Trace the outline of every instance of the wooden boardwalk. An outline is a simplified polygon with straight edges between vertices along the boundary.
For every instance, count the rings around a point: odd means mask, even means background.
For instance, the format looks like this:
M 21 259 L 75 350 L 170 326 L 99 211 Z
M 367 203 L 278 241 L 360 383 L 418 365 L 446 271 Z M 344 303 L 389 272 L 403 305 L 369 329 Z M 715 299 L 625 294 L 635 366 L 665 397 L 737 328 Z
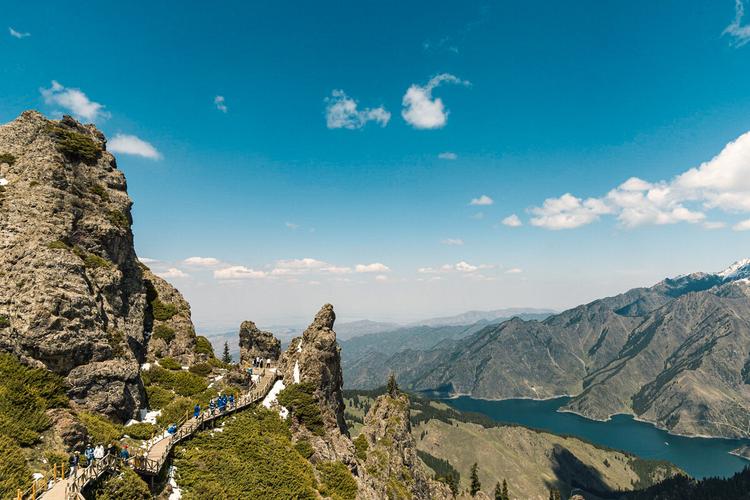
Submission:
M 239 397 L 232 406 L 227 406 L 223 413 L 217 409 L 213 412 L 206 410 L 196 417 L 185 418 L 179 424 L 176 432 L 152 443 L 144 455 L 132 457 L 127 460 L 127 465 L 143 476 L 152 477 L 158 476 L 166 463 L 171 452 L 178 443 L 188 438 L 217 419 L 242 410 L 264 399 L 275 383 L 277 376 L 275 369 L 263 369 L 258 382 L 253 389 Z M 86 468 L 79 467 L 75 477 L 69 477 L 56 481 L 50 489 L 44 490 L 47 484 L 45 479 L 38 485 L 18 495 L 18 500 L 36 499 L 51 500 L 83 500 L 81 492 L 90 483 L 95 481 L 108 470 L 115 469 L 125 464 L 123 460 L 108 455 Z

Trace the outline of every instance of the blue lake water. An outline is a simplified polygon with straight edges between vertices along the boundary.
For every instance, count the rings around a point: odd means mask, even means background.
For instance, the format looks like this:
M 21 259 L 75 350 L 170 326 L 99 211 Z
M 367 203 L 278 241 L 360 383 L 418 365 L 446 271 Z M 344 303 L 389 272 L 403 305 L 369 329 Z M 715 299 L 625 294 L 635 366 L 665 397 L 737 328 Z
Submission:
M 453 399 L 442 400 L 458 410 L 481 413 L 497 421 L 520 424 L 529 427 L 546 430 L 556 434 L 567 434 L 576 436 L 597 444 L 630 452 L 644 458 L 666 460 L 675 464 L 692 476 L 698 478 L 714 476 L 727 477 L 750 465 L 750 461 L 728 453 L 743 444 L 749 444 L 750 440 L 738 440 L 684 437 L 671 435 L 647 423 L 637 421 L 627 415 L 617 415 L 607 422 L 593 421 L 571 413 L 557 412 L 558 408 L 565 404 L 569 398 L 563 398 L 541 401 L 519 399 L 498 401 L 482 400 L 463 396 Z

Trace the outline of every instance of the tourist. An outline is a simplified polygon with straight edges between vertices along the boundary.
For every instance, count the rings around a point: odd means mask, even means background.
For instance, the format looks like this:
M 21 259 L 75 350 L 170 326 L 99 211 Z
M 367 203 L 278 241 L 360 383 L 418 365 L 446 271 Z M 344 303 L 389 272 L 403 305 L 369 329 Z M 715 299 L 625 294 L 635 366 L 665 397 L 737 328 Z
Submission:
M 230 394 L 229 397 L 229 404 L 230 406 L 234 406 L 235 399 L 233 394 Z
M 266 362 L 266 367 L 269 368 L 270 368 L 271 364 L 271 360 L 269 357 Z
M 201 409 L 199 404 L 196 404 L 194 407 L 193 417 L 197 419 L 199 416 L 201 412 Z
M 214 414 L 215 404 L 213 397 L 209 402 L 209 410 L 211 415 L 213 415 Z
M 107 454 L 111 457 L 115 457 L 117 453 L 117 447 L 115 443 L 111 442 L 108 447 L 107 450 Z
M 170 424 L 167 430 L 168 433 L 172 435 L 176 433 L 177 429 L 177 428 L 176 424 L 172 423 L 173 424 Z
M 94 451 L 89 442 L 84 452 L 85 456 L 87 460 L 87 467 L 91 466 L 93 464 L 94 460 Z
M 75 476 L 77 471 L 80 458 L 79 456 L 79 452 L 75 451 L 77 452 L 72 453 L 69 460 L 70 475 L 74 477 Z
M 120 453 L 120 458 L 124 461 L 128 461 L 129 459 L 129 455 L 128 447 L 126 444 L 122 449 Z
M 100 460 L 104 458 L 104 449 L 103 445 L 99 444 L 94 449 L 94 457 L 96 460 Z

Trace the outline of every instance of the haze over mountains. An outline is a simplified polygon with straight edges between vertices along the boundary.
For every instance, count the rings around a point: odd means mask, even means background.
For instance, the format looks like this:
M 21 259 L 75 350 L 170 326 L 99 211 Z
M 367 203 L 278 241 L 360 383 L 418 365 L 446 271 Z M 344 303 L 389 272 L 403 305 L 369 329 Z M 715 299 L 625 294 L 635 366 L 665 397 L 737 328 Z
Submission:
M 661 281 L 650 288 L 638 288 L 571 309 L 541 320 L 514 318 L 499 324 L 430 330 L 424 337 L 441 339 L 429 346 L 407 341 L 395 346 L 391 338 L 378 349 L 374 340 L 364 349 L 349 348 L 353 341 L 343 343 L 345 378 L 354 387 L 372 387 L 385 370 L 396 372 L 399 382 L 414 390 L 436 390 L 482 398 L 546 398 L 564 395 L 575 395 L 565 409 L 602 420 L 617 412 L 631 414 L 679 434 L 736 437 L 750 437 L 750 260 L 742 260 L 719 273 L 695 273 Z

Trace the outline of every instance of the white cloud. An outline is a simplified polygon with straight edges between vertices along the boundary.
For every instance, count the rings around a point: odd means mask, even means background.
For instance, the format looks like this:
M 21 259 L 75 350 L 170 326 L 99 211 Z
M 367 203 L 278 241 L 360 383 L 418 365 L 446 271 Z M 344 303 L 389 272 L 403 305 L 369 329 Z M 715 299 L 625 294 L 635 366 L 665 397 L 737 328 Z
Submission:
M 494 265 L 486 264 L 473 265 L 465 261 L 461 261 L 455 264 L 445 264 L 437 268 L 431 267 L 426 267 L 418 268 L 417 272 L 421 274 L 440 274 L 456 272 L 460 273 L 469 274 L 481 270 L 491 269 L 495 267 Z
M 21 32 L 17 31 L 11 27 L 8 28 L 8 29 L 11 36 L 18 39 L 22 39 L 31 36 L 31 34 L 27 32 Z
M 159 262 L 157 259 L 154 259 L 146 257 L 139 257 L 138 259 L 141 263 L 146 264 L 154 263 Z
M 461 261 L 455 265 L 455 269 L 460 272 L 473 272 L 479 269 L 479 267 L 477 266 L 472 265 L 464 261 Z
M 480 197 L 472 199 L 469 204 L 473 206 L 485 206 L 492 205 L 495 201 L 490 197 L 486 195 L 481 195 Z
M 267 273 L 263 271 L 259 271 L 243 266 L 230 266 L 222 269 L 215 270 L 213 274 L 215 279 L 224 280 L 258 279 L 267 277 Z
M 518 267 L 514 268 L 511 268 L 505 271 L 506 274 L 519 274 L 523 272 L 524 271 L 520 268 L 516 268 Z
M 161 277 L 166 279 L 173 278 L 186 278 L 190 276 L 181 270 L 177 268 L 172 267 L 167 270 L 168 271 L 154 273 Z
M 93 122 L 102 119 L 109 118 L 110 114 L 104 110 L 104 105 L 90 100 L 80 89 L 72 88 L 66 88 L 56 81 L 53 80 L 50 88 L 41 88 L 40 92 L 46 104 L 51 105 L 59 106 L 73 114 L 76 118 Z
M 734 225 L 732 228 L 735 231 L 745 231 L 750 230 L 750 219 L 748 219 L 740 222 Z
M 334 274 L 348 274 L 352 272 L 352 268 L 343 266 L 342 267 L 336 266 L 328 266 L 320 269 L 322 272 Z
M 703 223 L 706 228 L 716 228 L 721 221 L 705 222 L 708 210 L 716 210 L 728 213 L 750 213 L 750 131 L 725 146 L 718 155 L 696 167 L 688 170 L 668 181 L 648 182 L 638 178 L 631 178 L 608 192 L 605 196 L 583 200 L 568 193 L 560 197 L 546 200 L 542 206 L 531 208 L 533 225 L 550 229 L 567 229 L 589 224 L 608 214 L 614 215 L 623 226 L 631 228 L 646 225 L 662 225 L 683 222 L 696 224 Z
M 382 282 L 384 282 L 388 280 L 388 276 L 384 275 L 378 275 L 373 278 L 377 281 Z
M 376 262 L 377 263 L 365 264 L 357 264 L 355 267 L 355 271 L 358 273 L 380 273 L 389 272 L 390 268 L 382 263 Z
M 448 238 L 441 241 L 442 244 L 452 246 L 459 246 L 464 245 L 464 241 L 462 239 L 456 238 Z
M 358 109 L 358 105 L 357 101 L 351 98 L 342 90 L 334 90 L 331 97 L 324 99 L 327 104 L 326 109 L 326 121 L 328 129 L 337 129 L 341 128 L 350 129 L 358 129 L 364 127 L 369 121 L 373 121 L 383 127 L 387 125 L 390 119 L 391 115 L 384 107 Z
M 295 230 L 299 228 L 299 225 L 288 221 L 286 223 L 285 221 L 285 226 L 290 229 Z
M 184 263 L 187 265 L 202 267 L 214 267 L 222 263 L 219 259 L 212 257 L 205 257 L 195 256 L 184 259 Z
M 217 109 L 223 113 L 227 113 L 228 111 L 228 107 L 226 106 L 226 102 L 224 96 L 218 95 L 214 97 L 214 103 Z
M 722 34 L 732 36 L 734 39 L 732 44 L 738 47 L 744 45 L 750 41 L 750 24 L 741 25 L 744 14 L 744 7 L 743 0 L 735 0 L 735 16 L 733 20 L 725 29 Z
M 107 146 L 108 150 L 115 153 L 125 154 L 139 156 L 150 159 L 157 160 L 162 158 L 161 154 L 152 144 L 137 137 L 137 136 L 117 133 L 112 139 L 108 141 Z
M 330 266 L 325 262 L 311 258 L 304 258 L 300 259 L 278 260 L 276 263 L 274 268 L 271 273 L 273 275 L 279 275 L 302 274 L 314 271 L 318 271 L 325 267 Z
M 424 86 L 413 84 L 408 88 L 402 100 L 402 116 L 407 123 L 418 129 L 432 129 L 441 128 L 446 125 L 449 113 L 445 108 L 441 98 L 432 98 L 432 91 L 442 83 L 449 83 L 465 85 L 471 84 L 447 73 L 443 73 L 434 77 Z
M 438 153 L 438 158 L 444 160 L 455 160 L 459 157 L 456 153 L 450 152 L 443 152 L 439 154 Z
M 519 227 L 523 225 L 523 224 L 520 219 L 516 214 L 512 214 L 502 219 L 501 223 L 506 226 L 511 227 Z

